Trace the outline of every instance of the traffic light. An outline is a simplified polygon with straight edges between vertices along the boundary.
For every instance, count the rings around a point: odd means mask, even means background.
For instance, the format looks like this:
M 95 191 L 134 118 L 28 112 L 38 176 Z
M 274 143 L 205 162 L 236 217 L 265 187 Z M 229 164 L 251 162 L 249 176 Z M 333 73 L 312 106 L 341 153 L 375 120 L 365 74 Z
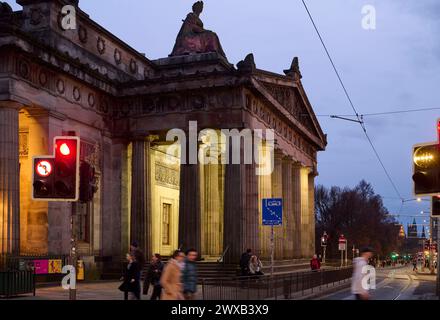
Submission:
M 433 144 L 416 145 L 413 150 L 413 166 L 414 194 L 419 196 L 424 195 L 431 195 L 440 193 L 440 162 L 439 143 Z
M 95 181 L 95 171 L 93 167 L 87 162 L 83 161 L 85 162 L 81 162 L 80 169 L 80 202 L 86 203 L 92 200 L 95 192 L 96 192 Z
M 440 196 L 436 196 L 432 197 L 431 215 L 434 217 L 440 217 Z
M 40 156 L 34 157 L 33 166 L 33 187 L 32 200 L 57 201 L 69 201 L 73 202 L 79 199 L 79 137 L 56 137 L 54 140 L 54 156 Z
M 53 187 L 53 182 L 54 158 L 45 158 L 41 157 L 39 158 L 34 158 L 33 163 L 33 190 L 32 199 L 46 199 L 52 197 Z

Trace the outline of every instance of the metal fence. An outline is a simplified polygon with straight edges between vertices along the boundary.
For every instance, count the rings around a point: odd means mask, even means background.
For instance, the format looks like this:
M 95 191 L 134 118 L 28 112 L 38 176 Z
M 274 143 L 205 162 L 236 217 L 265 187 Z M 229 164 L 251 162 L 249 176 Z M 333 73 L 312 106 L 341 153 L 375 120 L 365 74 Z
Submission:
M 35 279 L 33 271 L 7 271 L 1 272 L 0 270 L 0 298 L 8 298 L 19 295 L 32 293 L 35 297 Z
M 312 293 L 315 288 L 319 288 L 347 280 L 352 277 L 352 267 L 347 268 L 341 268 L 328 270 L 324 270 L 317 272 L 299 272 L 282 275 L 251 277 L 223 278 L 221 279 L 202 279 L 202 292 L 204 300 L 268 300 L 291 299 L 295 297 L 303 295 L 308 291 Z

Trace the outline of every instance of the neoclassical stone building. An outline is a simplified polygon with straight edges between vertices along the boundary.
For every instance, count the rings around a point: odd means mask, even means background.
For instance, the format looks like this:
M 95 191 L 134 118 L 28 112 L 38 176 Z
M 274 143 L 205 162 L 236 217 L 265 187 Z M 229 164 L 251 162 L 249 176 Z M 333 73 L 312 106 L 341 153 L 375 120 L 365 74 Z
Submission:
M 284 201 L 284 226 L 275 228 L 275 258 L 282 260 L 310 257 L 314 252 L 314 179 L 317 174 L 317 152 L 325 150 L 326 141 L 303 87 L 297 57 L 284 75 L 258 69 L 251 54 L 235 66 L 228 61 L 216 34 L 204 29 L 199 16 L 203 8 L 198 2 L 184 22 L 171 56 L 152 61 L 132 48 L 92 20 L 78 8 L 78 0 L 16 0 L 24 8 L 14 13 L 4 1 L 0 6 L 0 253 L 25 254 L 68 254 L 70 249 L 70 221 L 72 214 L 79 255 L 88 263 L 119 261 L 133 240 L 138 241 L 148 254 L 158 252 L 167 256 L 176 248 L 197 247 L 206 260 L 217 259 L 226 251 L 226 261 L 235 263 L 245 247 L 253 248 L 265 258 L 269 255 L 269 228 L 261 226 L 261 198 L 282 197 Z M 165 159 L 170 142 L 165 141 L 169 129 L 181 129 L 187 132 L 189 121 L 197 121 L 198 129 L 273 129 L 275 134 L 274 169 L 272 175 L 260 176 L 255 174 L 255 164 L 180 164 L 178 153 L 174 164 Z M 51 154 L 53 136 L 75 134 L 81 138 L 81 160 L 89 162 L 95 167 L 99 190 L 90 203 L 35 202 L 31 200 L 32 156 Z M 62 9 L 66 4 L 76 7 L 76 28 L 64 30 Z

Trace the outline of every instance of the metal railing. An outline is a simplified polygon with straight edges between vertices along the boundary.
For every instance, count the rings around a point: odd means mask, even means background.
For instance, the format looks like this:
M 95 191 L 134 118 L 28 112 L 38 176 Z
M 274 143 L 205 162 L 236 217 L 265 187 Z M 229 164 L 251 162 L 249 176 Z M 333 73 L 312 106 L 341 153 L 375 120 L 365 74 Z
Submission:
M 19 295 L 32 293 L 35 297 L 35 277 L 33 271 L 7 271 L 1 272 L 0 270 L 0 298 L 8 298 Z
M 320 288 L 344 281 L 351 278 L 352 274 L 352 267 L 328 270 L 324 270 L 317 272 L 299 272 L 281 275 L 252 277 L 220 278 L 222 279 L 202 279 L 202 292 L 204 300 L 269 300 L 292 299 L 297 296 L 301 296 L 308 292 L 312 293 L 316 288 Z
M 226 255 L 230 248 L 229 244 L 223 252 L 221 256 L 217 261 L 219 263 L 223 263 L 224 261 L 224 259 Z

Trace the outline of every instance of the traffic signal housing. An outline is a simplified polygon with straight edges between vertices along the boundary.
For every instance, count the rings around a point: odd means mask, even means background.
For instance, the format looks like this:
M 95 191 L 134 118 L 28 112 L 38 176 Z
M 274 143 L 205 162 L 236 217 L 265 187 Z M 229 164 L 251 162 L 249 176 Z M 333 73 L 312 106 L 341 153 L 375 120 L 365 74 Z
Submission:
M 440 193 L 440 149 L 438 143 L 433 143 L 427 144 L 416 145 L 413 149 L 413 170 L 414 192 L 415 195 L 420 196 L 432 195 Z
M 53 192 L 54 162 L 54 158 L 36 157 L 33 160 L 33 188 L 32 199 L 48 199 L 53 196 Z
M 79 151 L 80 141 L 78 137 L 72 137 L 54 137 L 54 156 L 40 156 L 34 157 L 33 166 L 33 184 L 32 199 L 44 201 L 65 201 L 74 202 L 79 200 Z

